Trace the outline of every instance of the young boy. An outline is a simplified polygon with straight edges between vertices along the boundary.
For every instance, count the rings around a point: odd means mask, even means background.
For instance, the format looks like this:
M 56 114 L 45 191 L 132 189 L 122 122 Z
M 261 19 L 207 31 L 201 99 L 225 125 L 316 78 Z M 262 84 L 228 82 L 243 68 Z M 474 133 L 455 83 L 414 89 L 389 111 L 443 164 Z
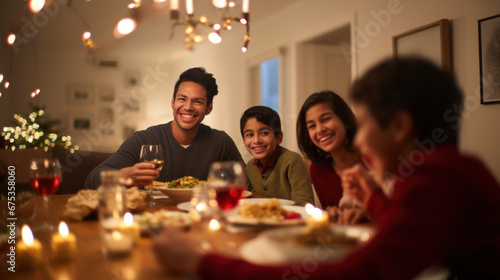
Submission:
M 294 152 L 280 146 L 283 136 L 279 115 L 273 109 L 263 106 L 255 106 L 246 110 L 242 116 L 240 122 L 240 128 L 244 144 L 248 151 L 254 158 L 247 163 L 246 168 L 247 175 L 253 188 L 252 191 L 258 194 L 273 197 L 293 200 L 297 205 L 304 205 L 308 202 L 314 204 L 314 200 L 310 178 L 304 163 L 300 155 Z

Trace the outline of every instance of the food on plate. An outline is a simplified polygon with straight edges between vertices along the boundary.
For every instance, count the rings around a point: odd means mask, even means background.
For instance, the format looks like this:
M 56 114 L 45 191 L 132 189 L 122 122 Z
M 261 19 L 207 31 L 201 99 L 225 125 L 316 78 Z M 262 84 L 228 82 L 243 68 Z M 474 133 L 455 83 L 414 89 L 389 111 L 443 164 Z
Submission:
M 295 242 L 301 244 L 307 244 L 311 245 L 326 244 L 340 243 L 345 244 L 353 244 L 357 242 L 357 239 L 346 235 L 345 232 L 337 232 L 330 227 L 305 227 L 294 239 Z
M 241 206 L 239 212 L 238 211 L 239 216 L 246 218 L 267 219 L 271 219 L 279 221 L 287 219 L 300 219 L 301 215 L 298 213 L 284 209 L 278 200 L 274 198 L 260 203 L 246 203 Z
M 161 187 L 163 186 L 168 188 L 187 189 L 191 189 L 198 185 L 198 184 L 206 182 L 203 180 L 196 178 L 192 176 L 185 176 L 178 179 L 174 180 L 170 182 L 162 182 L 154 181 L 153 185 L 157 187 Z
M 191 215 L 181 212 L 160 210 L 155 212 L 148 212 L 146 211 L 134 216 L 134 220 L 141 226 L 141 230 L 144 231 L 150 229 L 159 228 L 166 225 L 169 226 L 184 227 L 188 227 L 193 221 Z

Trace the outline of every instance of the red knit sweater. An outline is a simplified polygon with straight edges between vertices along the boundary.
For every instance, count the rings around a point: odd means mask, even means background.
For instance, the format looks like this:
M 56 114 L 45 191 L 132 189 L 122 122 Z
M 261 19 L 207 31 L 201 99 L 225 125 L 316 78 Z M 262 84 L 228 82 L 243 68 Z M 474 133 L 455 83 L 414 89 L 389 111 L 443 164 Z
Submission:
M 197 271 L 203 279 L 383 279 L 410 279 L 429 266 L 437 263 L 449 268 L 453 275 L 461 279 L 500 279 L 500 187 L 492 175 L 481 162 L 473 158 L 460 155 L 454 146 L 439 146 L 421 163 L 404 170 L 406 177 L 398 177 L 395 183 L 393 197 L 388 200 L 380 190 L 372 196 L 367 207 L 371 215 L 378 222 L 378 232 L 373 239 L 339 263 L 327 263 L 320 264 L 312 257 L 294 265 L 269 267 L 254 265 L 244 261 L 225 258 L 217 255 L 207 255 L 201 263 Z

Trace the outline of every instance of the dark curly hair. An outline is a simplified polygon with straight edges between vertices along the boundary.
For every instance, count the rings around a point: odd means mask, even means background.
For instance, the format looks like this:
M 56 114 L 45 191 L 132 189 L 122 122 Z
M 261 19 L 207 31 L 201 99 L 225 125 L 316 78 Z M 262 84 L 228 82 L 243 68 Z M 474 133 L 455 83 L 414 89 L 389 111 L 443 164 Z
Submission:
M 211 73 L 206 72 L 205 68 L 201 67 L 194 67 L 196 68 L 191 68 L 183 72 L 180 76 L 178 80 L 175 85 L 174 90 L 173 98 L 175 99 L 178 89 L 179 85 L 183 82 L 189 81 L 194 82 L 201 85 L 207 92 L 207 106 L 211 104 L 214 96 L 218 94 L 218 87 L 215 79 Z
M 351 91 L 351 98 L 353 102 L 365 104 L 380 126 L 385 128 L 399 110 L 406 110 L 413 116 L 415 129 L 418 140 L 433 139 L 433 132 L 437 129 L 442 130 L 446 136 L 445 142 L 458 143 L 459 125 L 463 103 L 462 94 L 451 76 L 432 63 L 422 58 L 416 57 L 400 57 L 387 59 L 372 67 L 358 80 L 354 82 Z
M 332 91 L 323 91 L 311 94 L 303 104 L 298 116 L 296 127 L 297 141 L 299 148 L 303 155 L 311 160 L 315 164 L 332 163 L 332 158 L 330 154 L 318 148 L 312 141 L 309 136 L 306 121 L 306 113 L 312 106 L 323 103 L 327 105 L 339 119 L 343 122 L 346 129 L 346 137 L 343 144 L 346 149 L 350 151 L 355 151 L 353 144 L 355 134 L 357 130 L 357 123 L 354 115 L 352 111 L 345 101 L 337 94 Z

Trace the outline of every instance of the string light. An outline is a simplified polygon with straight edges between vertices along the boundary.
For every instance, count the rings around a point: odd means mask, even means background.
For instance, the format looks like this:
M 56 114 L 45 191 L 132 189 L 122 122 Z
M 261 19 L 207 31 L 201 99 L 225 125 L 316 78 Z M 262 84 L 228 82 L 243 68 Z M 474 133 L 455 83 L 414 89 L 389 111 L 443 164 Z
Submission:
M 36 14 L 37 13 L 43 8 L 45 4 L 45 0 L 30 0 L 29 3 L 29 7 L 32 13 Z
M 12 33 L 10 33 L 7 37 L 7 44 L 9 45 L 13 45 L 16 39 L 16 35 Z

